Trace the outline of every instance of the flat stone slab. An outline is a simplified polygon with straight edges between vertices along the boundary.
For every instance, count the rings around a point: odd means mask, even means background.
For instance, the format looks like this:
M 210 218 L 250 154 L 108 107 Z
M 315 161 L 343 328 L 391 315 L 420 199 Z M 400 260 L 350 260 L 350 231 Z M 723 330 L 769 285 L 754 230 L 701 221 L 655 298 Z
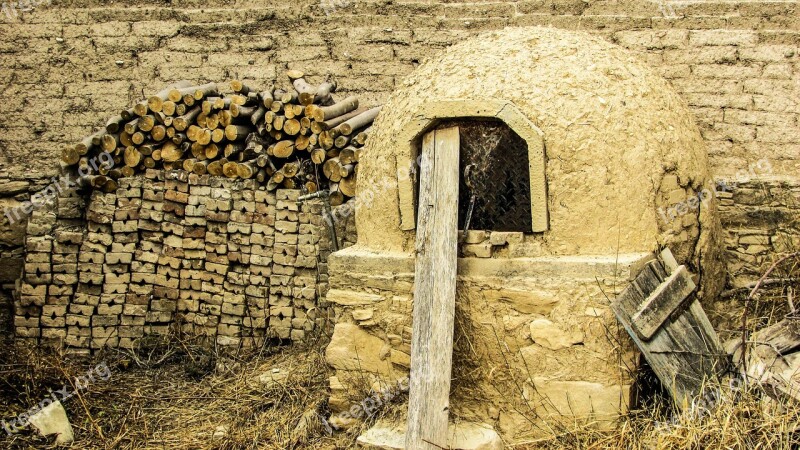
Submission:
M 0 195 L 9 196 L 17 194 L 28 191 L 30 184 L 28 181 L 21 181 L 0 181 Z
M 69 444 L 74 441 L 74 433 L 65 411 L 61 403 L 57 401 L 49 405 L 30 417 L 29 422 L 41 435 L 46 436 L 56 434 L 56 444 L 61 445 Z
M 449 439 L 448 448 L 452 450 L 503 450 L 504 444 L 494 428 L 486 424 L 466 423 L 451 424 L 448 428 Z M 369 450 L 405 450 L 405 424 L 379 422 L 359 437 L 357 441 L 359 448 Z

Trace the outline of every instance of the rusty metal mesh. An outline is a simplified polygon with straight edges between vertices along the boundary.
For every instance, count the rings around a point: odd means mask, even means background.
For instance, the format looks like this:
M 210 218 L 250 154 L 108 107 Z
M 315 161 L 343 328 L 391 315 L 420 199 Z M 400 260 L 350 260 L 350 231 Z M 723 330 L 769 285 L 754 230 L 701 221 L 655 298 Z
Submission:
M 473 194 L 475 198 L 468 229 L 483 230 L 530 232 L 532 227 L 531 220 L 530 185 L 527 143 L 505 124 L 501 122 L 481 119 L 464 119 L 441 124 L 438 128 L 459 127 L 461 152 L 460 156 L 459 213 L 458 221 L 459 229 L 463 230 L 467 218 Z

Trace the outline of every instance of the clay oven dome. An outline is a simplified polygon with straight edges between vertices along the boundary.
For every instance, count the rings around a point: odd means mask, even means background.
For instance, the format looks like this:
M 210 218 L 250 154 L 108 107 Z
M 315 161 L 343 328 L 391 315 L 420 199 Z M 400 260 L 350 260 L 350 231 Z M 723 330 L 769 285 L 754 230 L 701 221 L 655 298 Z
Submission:
M 423 136 L 431 143 L 430 130 L 448 128 L 445 134 L 460 133 L 458 198 L 459 228 L 474 219 L 459 248 L 456 310 L 464 319 L 457 329 L 476 351 L 454 358 L 456 366 L 475 360 L 474 380 L 460 382 L 484 392 L 487 402 L 456 387 L 451 392 L 451 413 L 461 419 L 492 424 L 509 442 L 534 432 L 522 411 L 535 410 L 536 422 L 565 416 L 607 420 L 628 409 L 634 374 L 619 367 L 636 368 L 634 346 L 621 335 L 613 346 L 606 332 L 618 328 L 609 303 L 657 250 L 669 246 L 677 260 L 702 277 L 699 284 L 706 298 L 713 298 L 720 286 L 716 211 L 705 146 L 691 113 L 672 87 L 624 50 L 588 34 L 545 28 L 512 28 L 480 35 L 453 46 L 412 73 L 384 105 L 360 158 L 356 211 L 357 245 L 330 254 L 328 300 L 337 310 L 337 325 L 325 356 L 336 372 L 331 381 L 333 411 L 348 407 L 343 393 L 365 373 L 384 382 L 404 376 L 410 366 L 412 301 L 414 293 L 418 157 Z M 463 207 L 479 194 L 484 206 L 476 219 Z M 474 170 L 489 180 L 476 187 Z M 498 372 L 497 361 L 506 361 L 507 374 Z M 493 403 L 500 415 L 487 412 L 486 402 Z
M 544 152 L 544 186 L 531 186 L 533 195 L 546 193 L 546 211 L 540 211 L 544 255 L 610 254 L 653 250 L 659 245 L 669 245 L 680 258 L 690 260 L 701 235 L 700 245 L 707 245 L 707 233 L 713 231 L 713 208 L 695 208 L 690 214 L 664 218 L 670 207 L 711 186 L 703 140 L 685 103 L 668 84 L 626 51 L 589 34 L 546 28 L 513 28 L 487 33 L 448 48 L 441 55 L 419 67 L 390 98 L 379 116 L 361 162 L 357 217 L 360 245 L 375 251 L 410 251 L 414 240 L 414 177 L 411 163 L 418 153 L 418 136 L 435 125 L 437 117 L 499 117 L 519 134 L 540 134 L 541 144 L 529 142 L 529 152 Z M 531 157 L 531 182 L 535 182 L 536 161 Z

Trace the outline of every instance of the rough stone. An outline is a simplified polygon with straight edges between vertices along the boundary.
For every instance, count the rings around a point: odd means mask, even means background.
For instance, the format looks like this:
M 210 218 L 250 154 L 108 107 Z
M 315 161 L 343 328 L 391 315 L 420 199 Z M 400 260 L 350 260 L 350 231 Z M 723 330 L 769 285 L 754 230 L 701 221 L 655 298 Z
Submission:
M 582 332 L 568 332 L 563 330 L 547 319 L 536 319 L 530 323 L 530 333 L 531 337 L 535 343 L 551 350 L 559 350 L 583 342 L 584 337 Z
M 267 390 L 283 385 L 289 377 L 289 372 L 280 368 L 273 368 L 257 377 L 258 384 L 260 385 L 262 389 Z
M 371 319 L 373 316 L 373 311 L 375 311 L 371 308 L 366 308 L 368 309 L 358 309 L 353 311 L 353 317 L 355 320 L 362 321 Z
M 523 314 L 549 314 L 558 302 L 558 298 L 554 293 L 542 290 L 520 290 L 509 288 L 500 290 L 484 290 L 483 294 L 488 301 L 493 302 L 501 302 L 509 304 L 512 308 Z
M 13 199 L 8 199 L 0 198 L 0 245 L 10 246 L 11 247 L 23 245 L 25 240 L 26 226 L 26 215 L 21 213 L 19 221 L 16 215 L 11 213 L 13 209 L 20 207 L 23 203 Z
M 326 360 L 334 369 L 349 371 L 364 371 L 388 375 L 393 373 L 391 362 L 380 357 L 385 344 L 383 340 L 365 331 L 356 325 L 347 323 L 339 323 L 334 328 L 334 332 L 326 351 Z
M 465 236 L 464 242 L 467 244 L 479 244 L 485 241 L 489 237 L 489 233 L 485 231 L 481 230 L 468 230 Z
M 0 181 L 0 196 L 10 196 L 21 193 L 25 192 L 29 189 L 30 183 L 27 181 Z
M 500 450 L 504 449 L 503 442 L 495 430 L 490 425 L 462 422 L 448 425 L 448 435 L 450 439 L 447 448 L 454 450 Z M 405 450 L 405 425 L 385 422 L 379 422 L 356 439 L 359 447 L 366 450 Z
M 537 412 L 542 417 L 570 417 L 570 422 L 574 418 L 593 418 L 606 427 L 612 426 L 613 420 L 626 411 L 630 394 L 630 385 L 621 386 L 617 385 L 608 386 L 598 383 L 579 381 L 566 381 L 556 380 L 540 377 L 536 377 L 527 382 L 524 388 L 524 397 L 533 404 L 537 405 Z
M 74 441 L 74 435 L 72 427 L 65 410 L 60 402 L 57 401 L 47 406 L 40 411 L 29 418 L 30 423 L 38 432 L 44 436 L 57 435 L 56 439 L 56 443 L 60 445 L 65 445 Z
M 461 247 L 465 257 L 491 258 L 493 249 L 492 245 L 488 242 L 477 244 L 466 244 Z
M 363 305 L 371 305 L 384 299 L 381 296 L 362 292 L 338 290 L 331 289 L 327 295 L 327 300 L 333 303 L 350 306 Z
M 224 439 L 228 434 L 230 428 L 226 425 L 218 425 L 214 430 L 212 434 L 212 439 L 216 441 L 220 441 Z

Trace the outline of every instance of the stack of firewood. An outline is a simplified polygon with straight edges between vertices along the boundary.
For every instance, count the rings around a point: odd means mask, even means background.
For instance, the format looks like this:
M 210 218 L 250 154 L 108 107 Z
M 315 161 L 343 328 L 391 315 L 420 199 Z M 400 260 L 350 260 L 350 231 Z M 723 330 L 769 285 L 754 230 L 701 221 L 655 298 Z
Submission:
M 336 205 L 355 195 L 358 158 L 380 107 L 362 108 L 356 96 L 350 96 L 337 102 L 332 95 L 336 90 L 336 83 L 331 81 L 314 86 L 306 82 L 302 72 L 292 70 L 287 73 L 292 86 L 288 89 L 274 88 L 259 92 L 236 80 L 230 83 L 232 94 L 221 93 L 215 83 L 196 86 L 187 81 L 177 82 L 109 120 L 104 128 L 62 152 L 62 161 L 66 167 L 79 169 L 81 186 L 112 192 L 118 188 L 117 180 L 152 168 L 179 169 L 194 173 L 245 179 L 255 179 L 269 191 L 282 187 L 311 193 L 321 190 L 329 190 L 331 204 Z M 97 157 L 103 153 L 110 155 L 114 164 L 96 164 Z

